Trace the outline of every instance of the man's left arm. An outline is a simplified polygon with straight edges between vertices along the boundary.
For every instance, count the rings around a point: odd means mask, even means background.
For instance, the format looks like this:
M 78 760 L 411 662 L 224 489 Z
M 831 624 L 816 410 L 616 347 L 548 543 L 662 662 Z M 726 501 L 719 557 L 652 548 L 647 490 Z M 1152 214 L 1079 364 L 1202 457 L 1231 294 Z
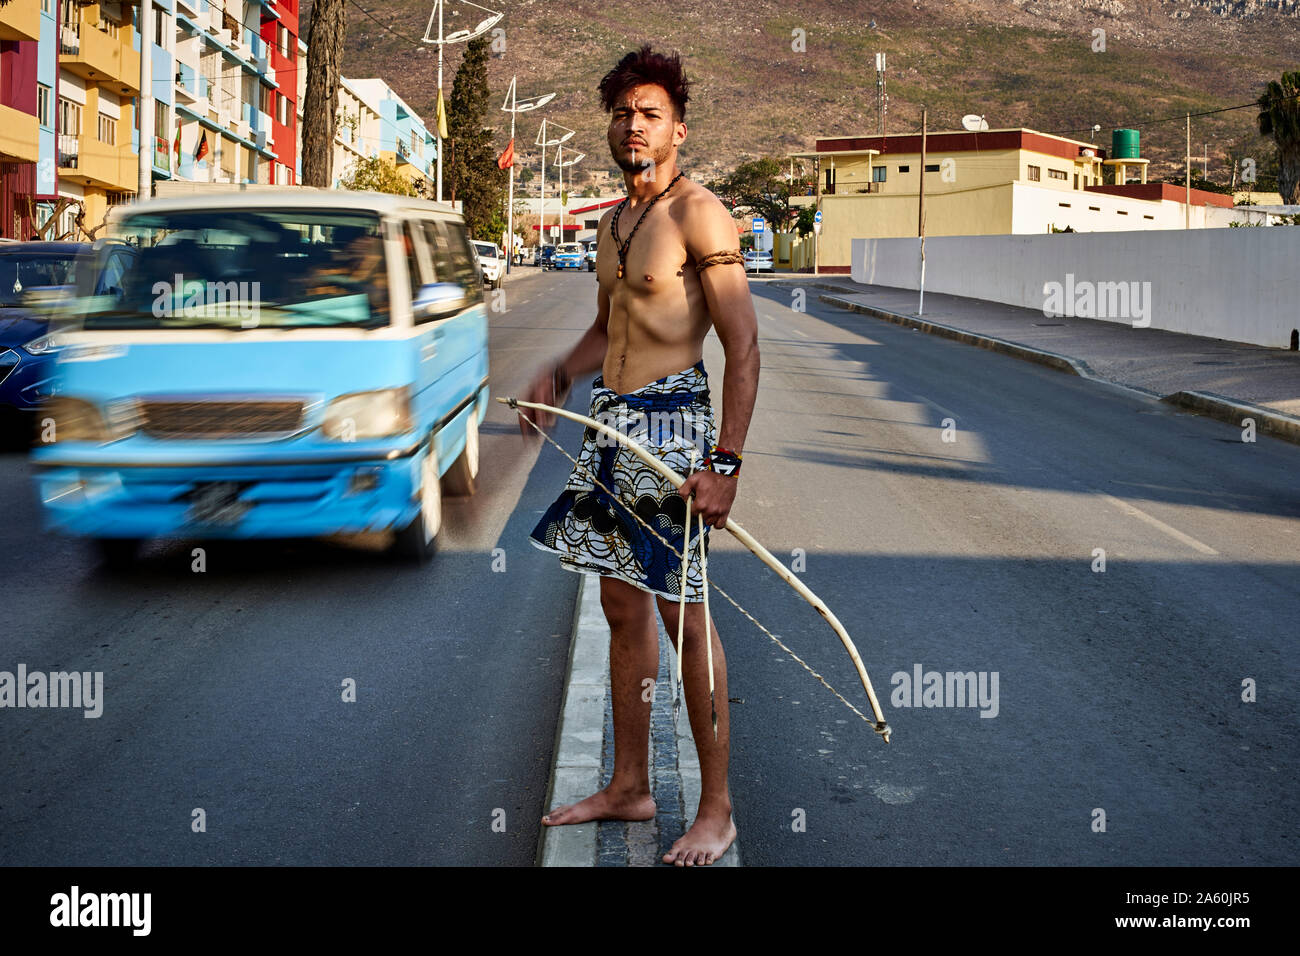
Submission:
M 706 264 L 698 274 L 713 324 L 724 350 L 723 411 L 717 446 L 738 455 L 742 453 L 756 398 L 760 367 L 756 317 L 743 262 L 723 262 L 707 265 L 709 257 L 722 252 L 740 254 L 735 222 L 720 201 L 710 195 L 694 209 L 685 224 L 685 244 L 692 261 L 686 268 L 694 268 L 694 264 Z M 738 478 L 704 471 L 691 479 L 680 491 L 685 495 L 695 492 L 694 508 L 703 514 L 706 523 L 717 528 L 724 527 L 736 493 Z

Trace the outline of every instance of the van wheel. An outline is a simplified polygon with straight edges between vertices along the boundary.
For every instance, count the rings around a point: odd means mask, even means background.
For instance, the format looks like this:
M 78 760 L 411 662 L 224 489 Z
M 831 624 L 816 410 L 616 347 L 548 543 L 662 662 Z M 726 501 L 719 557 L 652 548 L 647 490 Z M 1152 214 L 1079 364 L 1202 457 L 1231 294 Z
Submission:
M 491 288 L 495 290 L 499 290 L 502 285 L 502 280 L 499 275 L 497 278 L 493 280 L 491 284 Z
M 124 570 L 134 565 L 142 543 L 141 539 L 135 538 L 96 538 L 94 542 L 102 566 L 111 570 Z
M 479 450 L 477 410 L 472 406 L 466 428 L 466 443 L 463 451 L 442 479 L 443 489 L 446 494 L 456 496 L 472 496 L 476 491 L 476 478 L 479 467 Z
M 430 437 L 430 447 L 421 466 L 420 508 L 412 521 L 405 527 L 397 531 L 393 547 L 394 553 L 407 560 L 420 564 L 427 562 L 436 550 L 437 537 L 441 522 L 441 492 L 436 455 L 432 439 Z

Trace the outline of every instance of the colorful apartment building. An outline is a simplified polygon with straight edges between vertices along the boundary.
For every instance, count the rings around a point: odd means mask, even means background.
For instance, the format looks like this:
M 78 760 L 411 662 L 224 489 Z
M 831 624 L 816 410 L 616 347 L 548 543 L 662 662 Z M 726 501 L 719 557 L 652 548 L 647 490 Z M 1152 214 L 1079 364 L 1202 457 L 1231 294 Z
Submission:
M 205 182 L 271 184 L 277 175 L 272 114 L 285 108 L 278 104 L 283 91 L 272 66 L 272 46 L 264 38 L 268 32 L 278 36 L 276 25 L 281 19 L 281 0 L 175 0 L 177 13 L 175 91 L 180 142 L 177 178 Z M 176 130 L 169 137 L 175 147 Z
M 261 15 L 261 37 L 269 52 L 270 74 L 275 81 L 270 114 L 271 122 L 271 146 L 275 159 L 270 181 L 278 185 L 297 185 L 300 181 L 297 141 L 300 103 L 298 77 L 306 75 L 306 48 L 299 38 L 299 0 L 271 0 L 263 4 Z
M 436 172 L 437 140 L 418 114 L 381 78 L 348 79 L 351 89 L 379 118 L 377 134 L 370 138 L 380 157 L 395 164 L 399 172 L 418 188 L 422 182 L 427 187 L 434 184 Z M 333 171 L 335 184 L 347 170 L 338 168 L 337 163 Z
M 48 158 L 53 152 L 52 106 L 50 97 L 57 69 L 53 45 L 55 19 L 52 0 L 29 0 L 0 6 L 0 237 L 27 238 L 35 226 L 37 201 L 54 193 L 53 166 L 40 164 L 43 144 Z
M 1028 129 L 1003 129 L 983 131 L 943 131 L 928 134 L 922 173 L 921 135 L 817 138 L 815 152 L 792 154 L 794 158 L 814 159 L 819 167 L 816 202 L 824 217 L 818 250 L 820 272 L 849 272 L 852 239 L 918 236 L 920 177 L 925 176 L 925 231 L 927 236 L 1018 234 L 1069 230 L 1079 232 L 1226 226 L 1234 217 L 1231 197 L 1192 189 L 1190 211 L 1182 188 L 1146 183 L 1146 160 L 1109 158 L 1106 147 Z M 1127 182 L 1135 174 L 1141 182 Z

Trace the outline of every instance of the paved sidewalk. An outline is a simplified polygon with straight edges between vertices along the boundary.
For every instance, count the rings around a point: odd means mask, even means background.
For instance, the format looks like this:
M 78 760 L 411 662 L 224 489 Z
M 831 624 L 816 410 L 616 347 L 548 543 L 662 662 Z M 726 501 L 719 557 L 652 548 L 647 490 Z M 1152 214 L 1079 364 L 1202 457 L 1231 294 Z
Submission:
M 655 820 L 638 823 L 605 822 L 542 828 L 538 857 L 541 866 L 654 866 L 694 820 L 700 794 L 699 764 L 684 705 L 674 727 L 672 705 L 675 654 L 660 623 L 660 661 L 651 716 L 650 783 L 658 808 Z M 612 711 L 609 692 L 608 629 L 600 603 L 598 578 L 583 574 L 579 584 L 574 631 L 547 809 L 579 800 L 607 784 L 613 769 Z M 714 866 L 740 866 L 738 842 Z
M 1300 353 L 1088 319 L 1046 318 L 1042 312 L 964 297 L 927 293 L 923 320 L 916 319 L 917 291 L 859 284 L 843 276 L 782 276 L 774 285 L 789 289 L 800 287 L 833 293 L 819 296 L 822 301 L 890 321 L 1057 367 L 1065 371 L 1130 387 L 1197 412 L 1238 424 L 1244 416 L 1255 415 L 1260 431 L 1300 443 Z

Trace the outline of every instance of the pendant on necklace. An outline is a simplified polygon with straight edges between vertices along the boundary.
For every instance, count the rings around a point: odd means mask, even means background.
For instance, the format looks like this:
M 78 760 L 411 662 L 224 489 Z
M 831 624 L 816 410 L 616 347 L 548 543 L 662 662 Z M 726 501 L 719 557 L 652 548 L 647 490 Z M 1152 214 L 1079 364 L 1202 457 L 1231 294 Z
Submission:
M 623 275 L 623 266 L 621 262 L 618 267 L 617 272 L 616 278 L 622 279 Z

